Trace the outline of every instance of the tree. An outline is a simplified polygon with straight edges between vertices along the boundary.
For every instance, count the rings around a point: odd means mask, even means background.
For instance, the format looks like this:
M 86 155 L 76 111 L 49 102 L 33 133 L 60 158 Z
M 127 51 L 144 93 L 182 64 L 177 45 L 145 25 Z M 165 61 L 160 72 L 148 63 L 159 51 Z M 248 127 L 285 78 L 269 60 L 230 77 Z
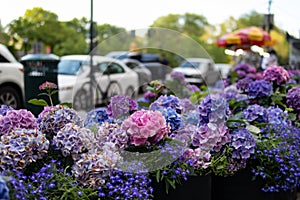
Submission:
M 151 27 L 156 27 L 167 28 L 187 35 L 195 40 L 199 42 L 201 37 L 206 31 L 207 26 L 211 26 L 210 25 L 207 20 L 204 16 L 190 13 L 187 13 L 183 15 L 175 14 L 170 14 L 166 16 L 163 16 L 154 21 Z

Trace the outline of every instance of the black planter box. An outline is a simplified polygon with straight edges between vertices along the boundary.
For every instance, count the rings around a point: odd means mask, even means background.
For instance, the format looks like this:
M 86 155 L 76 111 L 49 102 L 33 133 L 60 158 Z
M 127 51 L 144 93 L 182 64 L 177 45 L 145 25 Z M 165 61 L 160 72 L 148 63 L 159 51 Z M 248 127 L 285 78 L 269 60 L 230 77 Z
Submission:
M 253 180 L 250 172 L 246 171 L 242 171 L 231 177 L 224 177 L 212 176 L 212 200 L 296 200 L 297 196 L 296 191 L 293 193 L 285 192 L 277 193 L 273 193 L 263 192 L 261 189 L 263 185 L 263 180 Z
M 157 183 L 155 179 L 152 182 L 152 186 L 154 190 L 153 192 L 154 198 L 152 199 L 157 200 L 185 200 L 183 199 L 190 200 L 211 200 L 211 177 L 209 176 L 190 176 L 187 181 L 183 182 L 182 185 L 177 185 L 175 191 L 171 186 L 169 189 L 168 194 L 166 194 L 165 182 L 161 182 Z

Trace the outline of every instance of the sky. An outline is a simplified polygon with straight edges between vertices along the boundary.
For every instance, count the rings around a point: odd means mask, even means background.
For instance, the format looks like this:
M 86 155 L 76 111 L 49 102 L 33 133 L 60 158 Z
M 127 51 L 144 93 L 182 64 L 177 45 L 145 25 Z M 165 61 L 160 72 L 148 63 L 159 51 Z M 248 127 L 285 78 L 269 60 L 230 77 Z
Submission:
M 254 10 L 265 15 L 269 12 L 269 1 L 271 1 L 270 13 L 274 14 L 275 25 L 295 36 L 299 39 L 300 25 L 300 0 L 126 0 L 37 0 L 0 0 L 0 18 L 2 26 L 6 26 L 10 22 L 15 19 L 24 15 L 27 9 L 31 9 L 35 7 L 41 7 L 45 10 L 53 12 L 58 15 L 59 21 L 66 21 L 75 18 L 85 17 L 90 20 L 91 14 L 91 1 L 93 2 L 93 18 L 98 24 L 102 24 L 106 23 L 124 28 L 128 30 L 147 28 L 158 18 L 170 14 L 177 14 L 192 13 L 205 16 L 209 23 L 216 25 L 223 22 L 231 16 L 237 18 L 244 14 L 247 14 Z

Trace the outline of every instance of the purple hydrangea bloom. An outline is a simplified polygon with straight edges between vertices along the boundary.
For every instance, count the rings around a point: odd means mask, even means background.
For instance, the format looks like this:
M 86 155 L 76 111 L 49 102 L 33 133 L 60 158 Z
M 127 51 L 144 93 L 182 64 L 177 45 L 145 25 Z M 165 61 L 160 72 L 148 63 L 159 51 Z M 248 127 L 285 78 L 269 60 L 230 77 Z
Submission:
M 108 115 L 106 108 L 97 108 L 88 112 L 86 117 L 84 121 L 84 126 L 87 127 L 91 127 L 97 125 L 99 125 L 106 121 L 111 122 L 113 122 L 113 118 L 110 118 Z
M 31 129 L 37 128 L 38 124 L 37 124 L 35 116 L 29 111 L 25 109 L 21 109 L 19 110 L 8 110 L 6 114 L 6 115 L 1 118 L 0 119 L 0 136 L 7 133 L 16 128 L 20 128 Z
M 287 93 L 286 97 L 287 101 L 286 102 L 288 106 L 292 108 L 297 112 L 299 112 L 300 110 L 300 88 L 294 88 L 290 89 Z
M 0 145 L 0 154 L 1 160 L 0 165 L 0 169 L 4 170 L 8 170 L 15 169 L 24 170 L 27 165 L 37 160 L 42 158 L 46 154 L 49 147 L 49 142 L 46 138 L 45 135 L 36 129 L 26 129 L 16 128 L 8 133 L 1 136 Z
M 124 149 L 128 146 L 129 142 L 129 138 L 126 132 L 122 130 L 120 125 L 116 123 L 112 123 L 104 122 L 98 127 L 97 133 L 96 131 L 95 136 L 97 142 L 95 148 L 100 151 L 102 150 L 103 144 L 107 143 L 105 142 L 110 142 L 114 144 L 118 149 Z
M 264 80 L 271 82 L 273 82 L 277 84 L 278 85 L 288 82 L 290 78 L 289 74 L 283 67 L 279 66 L 271 66 L 266 69 L 263 74 Z
M 5 105 L 1 105 L 0 110 L 0 115 L 5 116 L 6 114 L 9 110 L 13 110 L 13 108 L 9 106 Z
M 249 84 L 254 81 L 252 80 L 254 79 L 247 77 L 244 78 L 239 80 L 238 81 L 236 85 L 237 89 L 244 91 L 247 91 L 249 87 Z
M 117 95 L 111 98 L 111 100 L 108 106 L 107 105 L 107 110 L 108 116 L 115 118 L 123 117 L 128 115 L 132 112 L 137 110 L 138 108 L 138 106 L 137 101 L 134 100 L 127 96 L 120 94 L 121 95 Z
M 96 188 L 97 186 L 105 184 L 109 176 L 112 169 L 114 169 L 118 161 L 120 161 L 121 158 L 118 152 L 113 151 L 108 147 L 105 151 L 101 152 L 90 153 L 86 153 L 82 154 L 80 159 L 75 162 L 72 168 L 72 172 L 77 179 L 81 183 L 85 186 L 93 188 Z M 105 146 L 111 145 L 109 144 L 105 144 Z
M 153 92 L 149 91 L 145 92 L 143 96 L 145 100 L 151 101 L 149 100 L 151 100 L 156 96 Z
M 68 123 L 59 131 L 58 131 L 57 135 L 53 137 L 53 141 L 55 146 L 62 151 L 63 156 L 67 156 L 70 155 L 74 156 L 73 159 L 76 159 L 79 153 L 81 153 L 86 150 L 92 150 L 96 141 L 94 137 L 94 133 L 89 129 L 70 123 Z
M 216 94 L 210 94 L 205 96 L 198 107 L 199 117 L 199 126 L 202 125 L 210 123 L 216 123 L 216 124 L 220 123 L 224 123 L 228 118 L 230 113 L 229 106 L 229 105 L 226 100 L 222 95 Z
M 71 123 L 73 123 L 77 125 L 82 127 L 83 125 L 83 121 L 76 111 L 73 109 L 66 106 L 61 105 L 57 105 L 55 106 L 49 107 L 45 107 L 43 112 L 40 114 L 38 119 L 37 119 L 39 126 L 39 130 L 45 134 L 47 138 L 52 139 L 54 135 L 56 135 L 59 130 L 63 128 L 66 124 Z
M 3 200 L 7 200 L 11 199 L 9 197 L 9 189 L 6 183 L 2 178 L 0 175 L 0 199 Z
M 151 104 L 149 108 L 151 110 L 158 110 L 170 107 L 176 110 L 177 113 L 181 114 L 182 112 L 182 108 L 180 104 L 180 99 L 177 97 L 173 95 L 168 96 L 166 95 L 161 95 L 159 98 L 152 103 Z
M 244 78 L 248 75 L 249 77 L 249 74 L 253 73 L 254 75 L 256 72 L 256 68 L 255 68 L 252 66 L 246 63 L 242 63 L 237 65 L 234 67 L 234 70 L 237 74 L 239 79 L 243 79 Z
M 243 128 L 234 130 L 231 136 L 232 138 L 231 145 L 233 148 L 232 154 L 232 158 L 239 159 L 246 159 L 250 158 L 250 154 L 254 154 L 254 148 L 256 145 L 255 139 L 254 138 L 251 133 L 247 129 Z
M 255 104 L 249 106 L 243 111 L 242 116 L 245 119 L 249 122 L 251 122 L 255 121 L 259 123 L 268 123 L 267 110 L 263 107 L 259 105 Z
M 260 98 L 263 97 L 270 96 L 271 94 L 272 89 L 272 85 L 271 83 L 264 80 L 256 80 L 258 81 L 254 81 L 250 83 L 249 82 L 248 90 L 248 92 L 247 90 L 250 99 Z

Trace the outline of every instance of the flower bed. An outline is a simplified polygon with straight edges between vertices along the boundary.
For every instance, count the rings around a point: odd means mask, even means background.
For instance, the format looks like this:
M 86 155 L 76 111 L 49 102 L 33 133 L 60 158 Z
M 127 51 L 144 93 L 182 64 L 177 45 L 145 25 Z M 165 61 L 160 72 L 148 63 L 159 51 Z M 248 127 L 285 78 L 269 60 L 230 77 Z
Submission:
M 29 102 L 44 106 L 44 110 L 36 118 L 30 111 L 23 109 L 18 110 L 2 105 L 0 109 L 0 158 L 0 199 L 148 199 L 158 199 L 157 184 L 163 184 L 166 191 L 172 193 L 182 187 L 195 177 L 233 177 L 241 172 L 246 171 L 251 179 L 259 180 L 261 184 L 258 189 L 265 194 L 293 193 L 299 186 L 300 168 L 300 131 L 299 127 L 300 109 L 300 88 L 293 76 L 280 66 L 269 67 L 263 74 L 256 73 L 255 69 L 247 64 L 237 65 L 229 79 L 225 81 L 226 86 L 210 91 L 205 88 L 199 88 L 187 84 L 180 73 L 171 74 L 173 79 L 163 84 L 157 81 L 149 82 L 149 87 L 143 98 L 136 101 L 124 95 L 118 95 L 112 98 L 107 108 L 99 108 L 89 111 L 82 119 L 75 110 L 65 105 L 52 105 L 51 96 L 57 87 L 49 83 L 41 85 L 40 90 L 46 90 L 50 103 L 36 99 Z M 214 179 L 207 179 L 207 188 L 215 189 Z M 207 200 L 215 197 L 207 194 Z

